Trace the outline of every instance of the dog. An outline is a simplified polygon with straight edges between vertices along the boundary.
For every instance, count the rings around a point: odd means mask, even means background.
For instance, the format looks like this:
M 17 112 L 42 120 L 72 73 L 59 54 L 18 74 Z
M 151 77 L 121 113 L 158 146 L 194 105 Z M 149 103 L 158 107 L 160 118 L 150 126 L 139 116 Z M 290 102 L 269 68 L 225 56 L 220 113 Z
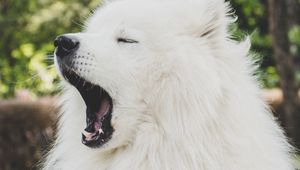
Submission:
M 55 40 L 55 63 L 62 79 L 63 93 L 61 100 L 62 105 L 57 138 L 44 163 L 43 170 L 184 170 L 292 170 L 291 157 L 292 150 L 282 130 L 276 122 L 261 96 L 261 92 L 255 76 L 256 67 L 249 53 L 250 43 L 248 38 L 240 42 L 234 41 L 228 27 L 236 20 L 230 13 L 230 5 L 222 0 L 116 0 L 106 2 L 92 14 L 82 32 L 60 35 Z

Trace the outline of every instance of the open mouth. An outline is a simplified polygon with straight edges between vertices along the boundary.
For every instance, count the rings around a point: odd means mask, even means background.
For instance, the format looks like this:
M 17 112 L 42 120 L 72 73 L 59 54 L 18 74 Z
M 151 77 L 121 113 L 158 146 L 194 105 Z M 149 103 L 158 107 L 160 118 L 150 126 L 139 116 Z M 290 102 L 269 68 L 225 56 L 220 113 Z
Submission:
M 114 130 L 111 125 L 112 111 L 113 108 L 112 99 L 106 91 L 102 87 L 93 84 L 87 81 L 83 78 L 79 76 L 73 71 L 70 69 L 61 69 L 64 77 L 70 84 L 77 88 L 81 95 L 86 105 L 86 127 L 82 133 L 82 143 L 87 146 L 93 148 L 101 146 L 111 139 Z

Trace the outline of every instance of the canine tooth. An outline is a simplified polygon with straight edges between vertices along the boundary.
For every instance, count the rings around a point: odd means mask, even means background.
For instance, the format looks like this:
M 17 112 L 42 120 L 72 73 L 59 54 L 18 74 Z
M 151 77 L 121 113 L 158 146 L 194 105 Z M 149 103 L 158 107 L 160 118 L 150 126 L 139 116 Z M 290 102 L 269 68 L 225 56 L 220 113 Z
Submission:
M 100 128 L 99 130 L 99 134 L 104 134 L 103 130 Z

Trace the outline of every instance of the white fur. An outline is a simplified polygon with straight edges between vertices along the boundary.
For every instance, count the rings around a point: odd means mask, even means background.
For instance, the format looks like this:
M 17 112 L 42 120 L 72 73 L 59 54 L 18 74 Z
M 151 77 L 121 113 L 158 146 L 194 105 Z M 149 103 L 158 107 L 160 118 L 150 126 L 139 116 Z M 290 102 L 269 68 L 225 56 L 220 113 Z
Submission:
M 77 73 L 90 81 L 101 86 L 108 91 L 114 101 L 114 108 L 112 122 L 114 129 L 113 138 L 103 147 L 96 149 L 89 149 L 81 143 L 81 133 L 85 126 L 85 104 L 76 89 L 64 82 L 65 90 L 62 99 L 62 112 L 59 124 L 57 139 L 45 162 L 44 170 L 173 170 L 291 170 L 290 149 L 286 139 L 261 97 L 261 92 L 253 75 L 254 67 L 248 54 L 249 48 L 249 40 L 239 43 L 232 41 L 226 27 L 234 20 L 227 15 L 229 5 L 220 0 L 121 0 L 106 2 L 100 9 L 96 10 L 91 18 L 87 21 L 85 32 L 72 34 L 80 39 L 80 48 L 77 54 L 86 58 L 79 58 L 77 66 L 83 69 Z M 138 40 L 138 44 L 117 43 L 116 38 L 123 37 Z

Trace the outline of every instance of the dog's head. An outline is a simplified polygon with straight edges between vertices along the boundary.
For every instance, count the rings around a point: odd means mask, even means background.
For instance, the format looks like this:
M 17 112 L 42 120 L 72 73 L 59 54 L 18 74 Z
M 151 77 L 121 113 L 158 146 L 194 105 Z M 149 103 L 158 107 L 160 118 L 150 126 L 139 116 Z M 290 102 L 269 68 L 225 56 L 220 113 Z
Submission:
M 81 120 L 85 126 L 82 130 L 82 143 L 90 147 L 101 147 L 105 144 L 109 148 L 127 144 L 134 140 L 140 127 L 146 124 L 160 124 L 162 120 L 158 112 L 155 108 L 157 104 L 171 106 L 164 92 L 169 91 L 175 94 L 169 98 L 180 96 L 179 93 L 185 93 L 186 88 L 192 87 L 197 91 L 210 94 L 202 99 L 213 103 L 221 90 L 218 74 L 219 69 L 217 60 L 215 56 L 218 48 L 227 39 L 226 26 L 228 22 L 226 15 L 226 4 L 220 0 L 190 0 L 186 1 L 172 0 L 161 1 L 157 0 L 124 0 L 109 2 L 94 12 L 93 16 L 89 19 L 83 32 L 63 35 L 56 38 L 55 43 L 56 49 L 55 53 L 57 65 L 63 78 L 72 85 L 75 95 L 71 96 L 78 101 L 78 106 L 86 109 L 86 113 L 74 113 L 74 117 L 85 115 L 85 120 Z M 190 85 L 181 87 L 181 83 Z M 183 102 L 187 99 L 183 97 Z

